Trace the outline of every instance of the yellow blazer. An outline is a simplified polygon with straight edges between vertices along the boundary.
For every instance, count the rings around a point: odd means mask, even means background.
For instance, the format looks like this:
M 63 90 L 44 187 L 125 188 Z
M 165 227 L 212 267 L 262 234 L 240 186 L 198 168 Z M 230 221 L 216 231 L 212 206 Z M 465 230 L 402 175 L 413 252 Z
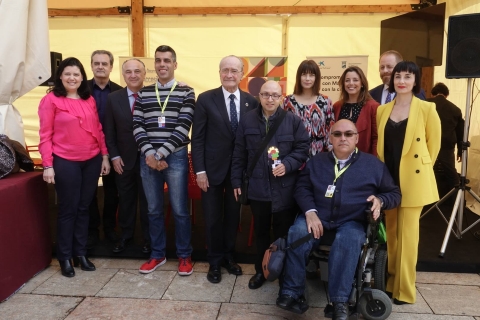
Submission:
M 418 99 L 414 96 L 411 103 L 405 137 L 401 156 L 399 172 L 400 188 L 402 195 L 401 207 L 418 207 L 438 201 L 439 197 L 433 167 L 440 149 L 441 143 L 441 122 L 436 110 L 435 104 Z M 385 127 L 394 105 L 395 99 L 392 102 L 378 107 L 376 117 L 377 121 L 378 139 L 377 148 L 378 158 L 383 162 L 385 161 L 384 154 L 384 149 L 385 141 L 384 137 Z

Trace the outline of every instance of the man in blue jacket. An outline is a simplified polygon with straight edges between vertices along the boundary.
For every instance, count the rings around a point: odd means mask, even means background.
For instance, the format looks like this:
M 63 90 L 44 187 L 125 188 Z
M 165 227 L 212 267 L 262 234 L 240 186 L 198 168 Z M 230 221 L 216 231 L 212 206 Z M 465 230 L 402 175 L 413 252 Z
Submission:
M 335 123 L 331 130 L 330 139 L 333 146 L 332 152 L 318 154 L 310 160 L 298 178 L 294 195 L 302 213 L 298 217 L 288 233 L 288 243 L 292 243 L 312 232 L 314 238 L 295 249 L 287 251 L 283 283 L 276 305 L 292 312 L 303 313 L 308 309 L 308 305 L 302 301 L 305 287 L 305 272 L 306 260 L 312 248 L 318 244 L 324 230 L 335 230 L 336 234 L 329 256 L 329 272 L 328 287 L 330 298 L 334 306 L 333 319 L 348 319 L 348 298 L 351 292 L 354 275 L 361 249 L 366 237 L 365 233 L 367 220 L 364 212 L 371 202 L 375 220 L 377 219 L 381 209 L 391 209 L 399 205 L 401 200 L 400 190 L 395 184 L 386 167 L 382 162 L 372 155 L 359 151 L 356 147 L 358 140 L 358 133 L 353 122 L 344 119 Z

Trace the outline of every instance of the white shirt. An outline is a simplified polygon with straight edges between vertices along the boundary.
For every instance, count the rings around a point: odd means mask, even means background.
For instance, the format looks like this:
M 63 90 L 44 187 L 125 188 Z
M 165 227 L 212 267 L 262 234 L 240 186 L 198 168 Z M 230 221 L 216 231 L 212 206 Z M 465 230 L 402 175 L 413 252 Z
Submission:
M 380 103 L 381 105 L 385 104 L 386 99 L 389 92 L 388 91 L 388 86 L 386 85 L 385 84 L 382 92 L 381 103 Z M 395 97 L 396 93 L 394 92 L 395 93 L 391 93 L 391 102 Z
M 176 81 L 174 77 L 172 80 L 168 82 L 164 85 L 162 85 L 157 79 L 157 84 L 158 88 L 171 88 L 175 82 Z
M 224 98 L 228 115 L 230 120 L 231 120 L 230 109 L 230 95 L 233 94 L 235 97 L 234 101 L 236 108 L 237 114 L 237 118 L 239 122 L 240 120 L 240 92 L 238 88 L 237 88 L 235 92 L 231 93 L 229 92 L 222 86 L 222 90 L 224 95 Z

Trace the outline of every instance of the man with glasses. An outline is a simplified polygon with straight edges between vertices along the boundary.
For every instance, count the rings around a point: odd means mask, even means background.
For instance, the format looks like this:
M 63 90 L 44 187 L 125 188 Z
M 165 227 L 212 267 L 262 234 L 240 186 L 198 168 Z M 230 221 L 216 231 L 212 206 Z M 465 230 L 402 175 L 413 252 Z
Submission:
M 262 268 L 262 261 L 265 251 L 272 242 L 271 236 L 272 228 L 274 239 L 285 236 L 293 223 L 297 212 L 293 197 L 293 193 L 299 170 L 307 160 L 310 143 L 309 137 L 301 118 L 278 107 L 283 102 L 280 84 L 274 81 L 268 81 L 262 85 L 259 93 L 261 105 L 257 110 L 247 113 L 239 123 L 232 160 L 231 178 L 236 198 L 242 193 L 240 189 L 243 172 L 253 164 L 252 173 L 250 177 L 247 195 L 254 219 L 256 249 L 255 268 L 255 275 L 249 280 L 249 289 L 256 289 L 262 286 L 265 281 Z M 273 132 L 265 148 L 260 150 L 260 146 L 269 132 Z M 258 161 L 253 162 L 256 152 L 260 152 Z
M 177 64 L 175 51 L 170 46 L 162 45 L 155 50 L 155 68 L 158 80 L 155 84 L 145 87 L 139 91 L 134 110 L 133 121 L 134 135 L 141 152 L 140 159 L 140 173 L 148 205 L 149 226 L 151 242 L 151 258 L 140 267 L 139 273 L 150 273 L 166 262 L 166 234 L 164 210 L 164 183 L 167 183 L 170 202 L 175 222 L 175 232 L 176 252 L 179 260 L 178 269 L 179 275 L 190 275 L 193 271 L 191 256 L 192 251 L 191 240 L 191 228 L 190 215 L 187 204 L 188 190 L 188 158 L 187 147 L 190 142 L 189 133 L 193 118 L 195 103 L 195 94 L 193 88 L 186 86 L 179 86 L 174 76 Z
M 386 166 L 374 156 L 360 151 L 356 147 L 358 135 L 354 122 L 344 119 L 335 123 L 331 130 L 330 138 L 333 148 L 332 152 L 318 154 L 310 160 L 298 178 L 294 195 L 301 212 L 288 233 L 288 245 L 310 233 L 314 238 L 294 249 L 287 251 L 285 265 L 283 283 L 276 304 L 281 308 L 298 313 L 302 313 L 309 309 L 304 297 L 305 283 L 305 267 L 310 250 L 317 246 L 325 230 L 336 231 L 329 257 L 328 266 L 329 273 L 328 286 L 329 295 L 334 307 L 333 319 L 348 319 L 348 300 L 362 245 L 366 237 L 365 233 L 367 222 L 365 211 L 371 203 L 374 219 L 378 218 L 381 209 L 390 209 L 399 205 L 401 198 L 400 190 L 395 184 Z
M 230 274 L 241 275 L 243 269 L 234 261 L 234 252 L 237 232 L 240 216 L 240 204 L 235 200 L 230 179 L 231 160 L 238 123 L 247 111 L 255 109 L 258 105 L 257 100 L 251 95 L 240 90 L 238 86 L 243 75 L 243 64 L 240 58 L 233 56 L 227 56 L 222 59 L 219 66 L 219 71 L 221 87 L 201 93 L 197 100 L 192 132 L 192 158 L 198 186 L 202 189 L 202 205 L 205 218 L 207 245 L 208 254 L 207 258 L 210 266 L 207 276 L 208 282 L 217 283 L 221 281 L 221 266 L 225 267 Z

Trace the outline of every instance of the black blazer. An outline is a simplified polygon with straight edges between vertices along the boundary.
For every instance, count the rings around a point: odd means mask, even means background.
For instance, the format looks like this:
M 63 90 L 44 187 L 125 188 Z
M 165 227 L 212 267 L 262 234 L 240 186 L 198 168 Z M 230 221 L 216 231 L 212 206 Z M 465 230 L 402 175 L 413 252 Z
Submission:
M 193 123 L 192 136 L 192 159 L 195 172 L 206 171 L 210 185 L 218 185 L 222 183 L 226 177 L 230 169 L 235 137 L 232 131 L 223 92 L 221 87 L 204 92 L 199 95 L 196 103 Z M 240 118 L 241 120 L 245 113 L 258 107 L 259 103 L 253 96 L 240 90 Z
M 382 84 L 370 90 L 369 92 L 373 99 L 379 103 L 380 105 L 381 103 L 381 101 L 383 89 L 384 85 Z M 425 90 L 421 89 L 419 94 L 415 95 L 418 98 L 422 100 L 426 100 Z
M 104 132 L 108 151 L 111 159 L 112 158 L 120 156 L 124 163 L 124 169 L 131 170 L 134 166 L 138 156 L 138 147 L 133 134 L 133 119 L 130 104 L 128 97 L 127 89 L 124 88 L 108 94 L 105 118 L 105 125 Z

